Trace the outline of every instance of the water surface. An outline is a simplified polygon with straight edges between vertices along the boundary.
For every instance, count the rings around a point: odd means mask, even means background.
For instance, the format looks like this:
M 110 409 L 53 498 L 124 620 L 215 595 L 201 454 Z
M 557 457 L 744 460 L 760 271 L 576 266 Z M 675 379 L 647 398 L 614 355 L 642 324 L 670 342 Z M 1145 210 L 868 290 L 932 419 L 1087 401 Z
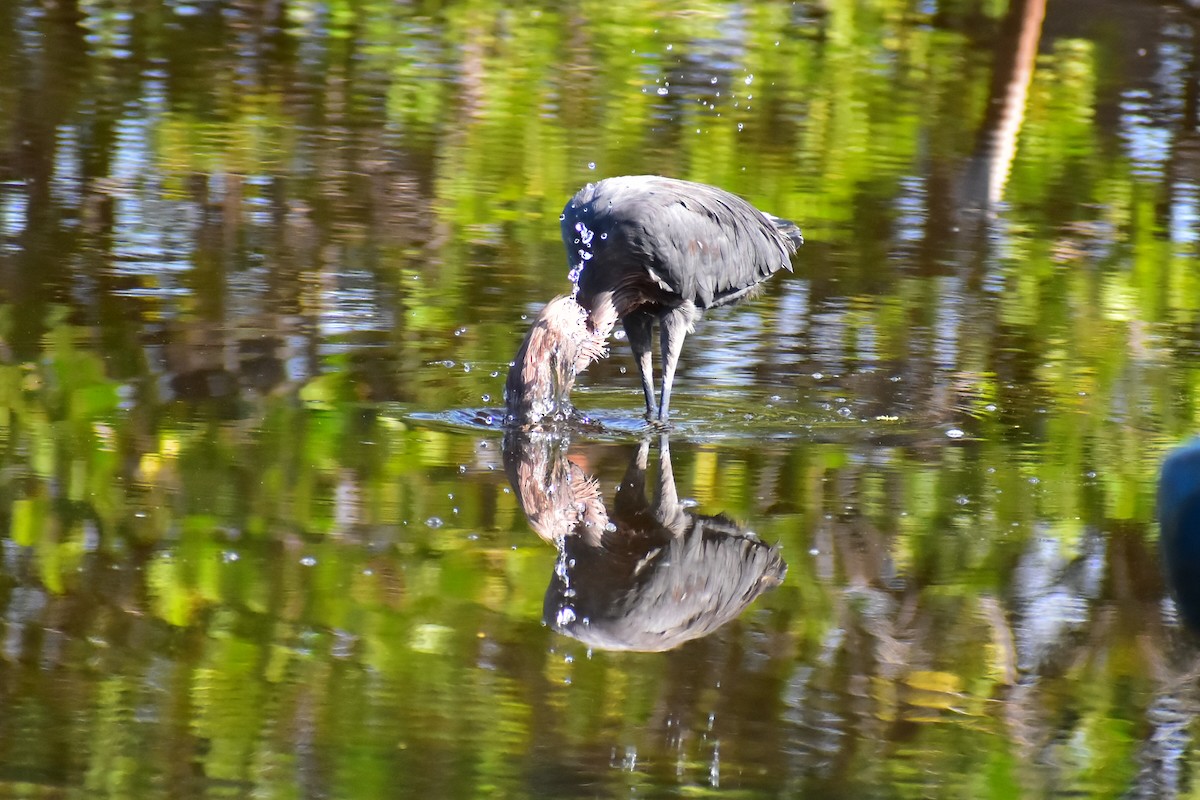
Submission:
M 574 4 L 322 2 L 12 2 L 0 11 L 0 351 L 0 795 L 16 797 L 906 797 L 1178 796 L 1193 792 L 1199 651 L 1163 585 L 1156 542 L 1154 483 L 1164 453 L 1200 429 L 1200 162 L 1196 162 L 1198 17 L 1171 3 L 907 1 L 675 5 L 637 0 Z M 496 421 L 507 364 L 538 307 L 570 287 L 557 222 L 562 203 L 585 181 L 650 172 L 717 184 L 803 226 L 806 241 L 791 275 L 776 276 L 752 302 L 711 314 L 686 341 L 669 437 L 646 437 L 635 370 L 624 341 L 583 377 L 573 401 L 600 425 L 568 427 L 513 453 Z M 701 585 L 731 578 L 734 563 L 758 569 L 714 629 L 648 614 Z M 621 546 L 559 553 L 553 530 L 586 541 L 579 508 L 610 522 Z M 564 592 L 601 575 L 636 588 L 593 607 Z M 569 629 L 564 619 L 613 612 L 607 640 Z M 555 505 L 569 485 L 588 501 Z M 690 565 L 682 584 L 665 562 Z

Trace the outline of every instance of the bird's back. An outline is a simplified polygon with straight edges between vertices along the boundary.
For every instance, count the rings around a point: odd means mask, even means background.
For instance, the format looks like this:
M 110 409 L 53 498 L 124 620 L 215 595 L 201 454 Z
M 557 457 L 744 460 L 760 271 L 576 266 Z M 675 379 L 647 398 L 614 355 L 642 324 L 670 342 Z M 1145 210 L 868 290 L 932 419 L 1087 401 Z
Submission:
M 631 176 L 606 179 L 582 188 L 563 209 L 562 234 L 573 268 L 581 267 L 578 275 L 581 303 L 603 290 L 616 292 L 618 310 L 645 302 L 674 305 L 688 300 L 702 309 L 734 301 L 779 269 L 790 269 L 790 258 L 802 240 L 799 229 L 792 223 L 766 214 L 739 197 L 713 186 L 655 176 Z

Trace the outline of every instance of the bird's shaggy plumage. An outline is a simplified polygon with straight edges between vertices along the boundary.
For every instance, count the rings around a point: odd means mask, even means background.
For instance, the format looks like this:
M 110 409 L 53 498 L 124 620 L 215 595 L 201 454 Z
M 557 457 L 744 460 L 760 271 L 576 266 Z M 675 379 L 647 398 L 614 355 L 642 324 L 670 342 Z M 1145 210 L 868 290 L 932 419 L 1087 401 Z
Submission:
M 704 310 L 741 300 L 777 271 L 791 268 L 790 260 L 804 240 L 797 225 L 761 211 L 740 197 L 713 186 L 651 175 L 612 177 L 584 187 L 565 206 L 562 216 L 562 235 L 576 288 L 575 298 L 559 298 L 541 314 L 525 340 L 509 375 L 505 390 L 509 421 L 534 424 L 566 407 L 565 398 L 575 378 L 597 355 L 618 316 L 625 327 L 642 383 L 648 419 L 668 420 L 672 382 L 684 338 Z M 659 323 L 662 361 L 662 392 L 656 409 L 650 349 L 653 323 Z M 571 316 L 572 302 L 587 312 L 581 321 Z
M 601 292 L 613 290 L 617 313 L 623 318 L 645 303 L 673 307 L 689 302 L 701 311 L 734 301 L 781 269 L 791 270 L 790 259 L 804 239 L 794 223 L 765 214 L 740 197 L 713 186 L 656 176 L 612 177 L 584 187 L 565 205 L 561 233 L 572 263 L 581 262 L 578 301 L 587 309 Z

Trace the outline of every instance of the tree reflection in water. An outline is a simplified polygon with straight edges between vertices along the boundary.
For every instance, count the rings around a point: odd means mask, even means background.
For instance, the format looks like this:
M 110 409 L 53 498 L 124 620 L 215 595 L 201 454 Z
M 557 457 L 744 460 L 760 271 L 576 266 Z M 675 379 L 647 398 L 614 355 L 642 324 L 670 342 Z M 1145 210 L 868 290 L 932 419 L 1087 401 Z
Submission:
M 646 480 L 651 440 L 645 437 L 634 451 L 610 510 L 603 501 L 598 481 L 567 457 L 568 437 L 546 432 L 513 431 L 505 437 L 504 458 L 507 475 L 536 534 L 560 550 L 544 603 L 544 621 L 553 629 L 601 650 L 665 651 L 711 633 L 739 615 L 758 596 L 782 582 L 788 568 L 777 550 L 725 515 L 699 515 L 677 496 L 667 435 L 659 436 L 659 472 L 652 499 L 647 499 Z

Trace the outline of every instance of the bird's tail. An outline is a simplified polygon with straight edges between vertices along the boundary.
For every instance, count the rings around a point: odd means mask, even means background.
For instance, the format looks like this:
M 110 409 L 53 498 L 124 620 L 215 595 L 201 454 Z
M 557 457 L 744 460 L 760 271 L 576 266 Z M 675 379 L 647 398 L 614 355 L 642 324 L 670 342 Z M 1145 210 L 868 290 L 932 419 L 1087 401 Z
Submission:
M 789 220 L 777 217 L 769 213 L 763 212 L 764 215 L 781 234 L 788 240 L 791 251 L 794 253 L 798 247 L 804 243 L 803 235 L 800 228 L 793 222 Z

